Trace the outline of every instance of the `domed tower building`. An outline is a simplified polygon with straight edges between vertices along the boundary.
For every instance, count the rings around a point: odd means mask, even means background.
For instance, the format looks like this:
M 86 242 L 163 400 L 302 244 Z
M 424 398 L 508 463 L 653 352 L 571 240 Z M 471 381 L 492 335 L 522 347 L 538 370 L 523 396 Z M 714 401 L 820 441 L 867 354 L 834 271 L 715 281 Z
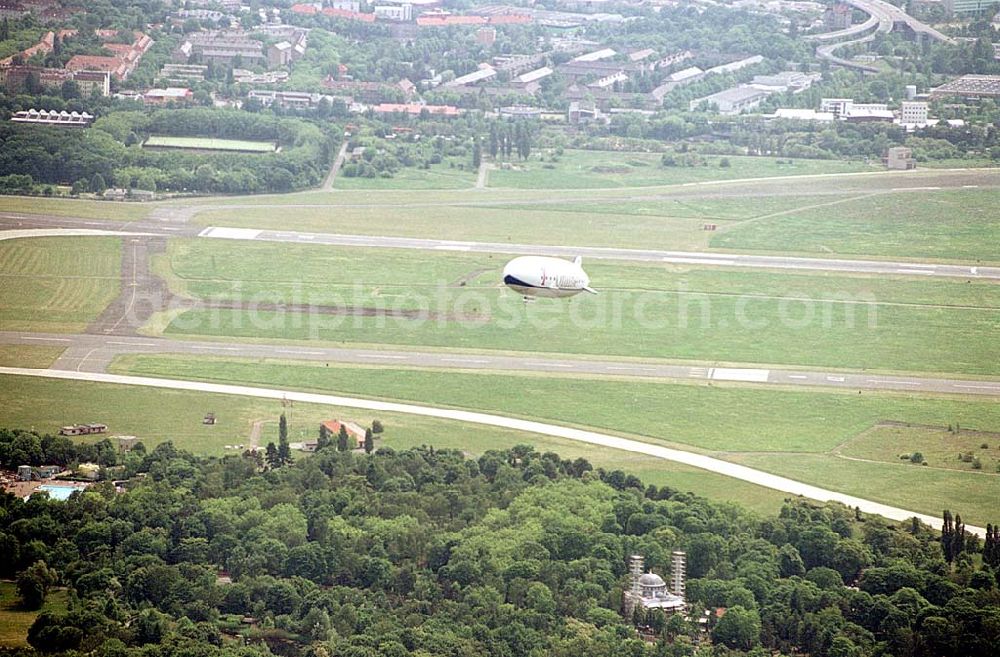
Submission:
M 650 572 L 644 572 L 644 557 L 634 554 L 630 559 L 630 588 L 623 594 L 623 610 L 627 617 L 633 614 L 636 604 L 648 610 L 659 609 L 668 614 L 681 612 L 686 608 L 685 592 L 685 552 L 674 551 L 672 555 L 672 565 L 675 572 L 671 572 L 671 583 L 674 590 L 669 590 L 667 584 L 660 575 Z

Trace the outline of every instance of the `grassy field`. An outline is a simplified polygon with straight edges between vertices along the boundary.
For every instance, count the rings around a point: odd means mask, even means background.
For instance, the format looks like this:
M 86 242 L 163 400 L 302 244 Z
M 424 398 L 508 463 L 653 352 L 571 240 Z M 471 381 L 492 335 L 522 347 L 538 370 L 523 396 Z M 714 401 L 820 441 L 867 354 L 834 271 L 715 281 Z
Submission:
M 986 434 L 970 431 L 950 431 L 945 427 L 917 427 L 877 426 L 861 434 L 836 449 L 836 453 L 845 457 L 898 464 L 910 464 L 909 456 L 918 453 L 922 455 L 927 466 L 915 465 L 911 467 L 930 467 L 971 472 L 975 471 L 970 460 L 962 460 L 961 455 L 971 455 L 969 459 L 978 459 L 982 467 L 979 471 L 988 475 L 997 475 L 1000 467 L 1000 434 Z
M 27 345 L 0 345 L 0 366 L 13 367 L 47 368 L 61 355 L 63 347 L 58 347 Z
M 21 330 L 55 332 L 81 332 L 119 293 L 120 256 L 121 239 L 112 237 L 63 238 L 45 237 L 0 242 L 0 330 Z
M 270 153 L 275 151 L 277 147 L 275 142 L 194 137 L 164 136 L 152 135 L 143 143 L 143 147 L 152 148 L 187 149 L 265 153 Z
M 992 245 L 1000 241 L 1000 219 L 992 206 L 992 190 L 964 189 L 886 193 L 858 190 L 814 197 L 775 195 L 749 197 L 756 186 L 747 187 L 748 198 L 613 198 L 615 190 L 585 189 L 557 204 L 564 194 L 555 190 L 540 198 L 531 190 L 510 190 L 511 195 L 488 190 L 422 193 L 383 192 L 379 197 L 302 194 L 283 201 L 313 207 L 295 207 L 292 213 L 276 213 L 274 208 L 256 207 L 253 200 L 238 208 L 226 209 L 224 201 L 194 217 L 197 224 L 359 234 L 391 235 L 456 240 L 665 249 L 710 249 L 873 257 L 997 261 L 1000 256 Z M 717 232 L 703 230 L 705 223 L 718 224 Z M 864 184 L 864 178 L 852 179 L 854 186 Z
M 68 597 L 68 592 L 64 589 L 50 591 L 41 609 L 36 611 L 29 611 L 20 609 L 16 586 L 13 582 L 0 581 L 0 647 L 27 647 L 27 634 L 30 627 L 39 614 L 46 611 L 57 612 L 63 612 L 67 609 Z
M 476 183 L 477 171 L 449 167 L 447 163 L 459 163 L 455 158 L 446 158 L 444 163 L 433 165 L 429 170 L 410 167 L 404 168 L 397 172 L 390 178 L 375 177 L 375 178 L 337 176 L 334 181 L 334 188 L 338 190 L 404 190 L 465 189 L 473 187 Z
M 0 212 L 9 213 L 19 213 L 78 217 L 92 219 L 123 221 L 134 221 L 146 218 L 154 206 L 146 204 L 74 199 L 57 199 L 40 197 L 0 196 Z
M 705 166 L 687 167 L 665 167 L 661 165 L 661 154 L 651 153 L 568 150 L 559 156 L 544 152 L 534 154 L 526 162 L 514 161 L 511 168 L 499 168 L 490 172 L 488 187 L 538 189 L 581 189 L 611 187 L 639 187 L 678 184 L 711 180 L 727 180 L 827 173 L 840 173 L 872 170 L 872 166 L 859 162 L 848 162 L 836 160 L 800 160 L 737 156 L 704 156 Z M 730 163 L 728 167 L 719 165 L 724 159 Z
M 871 254 L 894 256 L 1000 261 L 1000 215 L 997 211 L 995 190 L 979 189 L 961 189 L 872 196 L 831 206 L 804 210 L 734 226 L 714 235 L 711 240 L 711 247 L 737 250 L 794 251 L 852 255 Z
M 868 370 L 997 374 L 1000 346 L 992 337 L 1000 320 L 1000 288 L 991 284 L 859 277 L 738 272 L 591 261 L 586 267 L 601 295 L 582 295 L 568 302 L 540 301 L 526 306 L 518 296 L 497 285 L 505 258 L 457 253 L 431 254 L 367 248 L 361 258 L 356 250 L 296 245 L 189 240 L 175 241 L 156 267 L 179 293 L 207 299 L 241 299 L 252 305 L 246 310 L 192 310 L 175 317 L 165 330 L 170 335 L 205 335 L 414 346 L 833 367 Z M 345 306 L 393 311 L 426 310 L 423 317 L 326 315 L 255 310 L 258 302 Z
M 129 356 L 116 359 L 112 371 L 189 379 L 239 382 L 243 384 L 316 390 L 481 410 L 586 427 L 735 459 L 774 455 L 774 472 L 848 493 L 866 496 L 882 481 L 869 469 L 863 479 L 842 469 L 840 478 L 830 478 L 798 468 L 806 456 L 853 464 L 830 454 L 836 447 L 883 420 L 935 425 L 959 424 L 966 428 L 994 431 L 1000 428 L 1000 407 L 991 400 L 936 399 L 884 394 L 857 395 L 850 392 L 805 392 L 720 385 L 700 386 L 656 382 L 531 375 L 525 376 L 351 367 L 333 368 L 318 364 L 222 359 L 189 360 L 162 356 Z M 920 496 L 899 494 L 905 482 L 886 487 L 878 499 L 934 514 L 953 500 L 975 500 L 981 517 L 993 511 L 1000 488 L 1000 478 L 950 471 L 936 471 L 942 486 L 921 488 Z M 896 464 L 873 464 L 873 468 L 889 468 L 894 476 L 928 469 L 897 469 Z M 958 489 L 968 489 L 962 498 L 953 496 Z M 927 483 L 922 479 L 912 481 L 912 485 Z
M 939 516 L 945 508 L 959 513 L 967 523 L 982 526 L 995 521 L 997 512 L 996 502 L 1000 497 L 1000 475 L 977 475 L 973 473 L 910 465 L 901 462 L 892 464 L 852 461 L 829 455 L 808 454 L 786 455 L 742 455 L 731 458 L 745 465 L 825 487 L 843 490 L 849 488 L 850 492 L 861 497 Z
M 203 454 L 218 455 L 237 452 L 223 448 L 227 444 L 245 444 L 253 420 L 267 419 L 260 442 L 277 441 L 277 418 L 283 409 L 280 402 L 198 393 L 18 377 L 0 376 L 0 391 L 6 403 L 0 407 L 0 427 L 32 427 L 40 431 L 53 431 L 66 422 L 92 418 L 108 423 L 112 432 L 138 436 L 150 446 L 168 438 L 181 448 Z M 300 441 L 315 436 L 320 420 L 345 417 L 367 426 L 377 416 L 387 429 L 375 444 L 401 448 L 430 444 L 443 448 L 456 448 L 475 456 L 491 449 L 502 449 L 529 442 L 541 451 L 555 451 L 565 458 L 583 456 L 599 467 L 627 470 L 642 477 L 644 481 L 721 499 L 737 496 L 743 505 L 763 513 L 773 513 L 780 507 L 783 496 L 774 491 L 669 462 L 511 430 L 386 412 L 375 415 L 362 411 L 296 403 L 288 412 L 290 441 Z M 214 427 L 200 424 L 205 411 L 215 411 L 220 423 Z

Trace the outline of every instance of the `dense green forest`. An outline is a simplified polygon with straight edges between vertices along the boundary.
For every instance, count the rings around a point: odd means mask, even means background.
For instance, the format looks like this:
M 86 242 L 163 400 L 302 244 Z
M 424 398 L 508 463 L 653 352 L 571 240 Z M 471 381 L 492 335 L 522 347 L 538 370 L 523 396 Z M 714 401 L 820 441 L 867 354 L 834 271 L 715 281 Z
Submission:
M 89 130 L 68 130 L 64 128 L 0 123 L 0 180 L 9 175 L 29 175 L 37 183 L 73 185 L 76 191 L 100 192 L 108 186 L 167 191 L 242 193 L 289 191 L 318 184 L 329 166 L 339 138 L 330 124 L 314 123 L 304 119 L 230 110 L 192 108 L 181 110 L 111 111 L 98 118 Z M 273 154 L 167 152 L 144 149 L 142 143 L 150 134 L 276 141 L 281 150 Z
M 68 611 L 39 614 L 28 640 L 38 652 L 124 657 L 285 655 L 289 657 L 462 656 L 641 656 L 810 654 L 822 657 L 991 656 L 1000 640 L 1000 538 L 992 532 L 984 547 L 950 516 L 945 538 L 916 522 L 892 523 L 837 506 L 789 500 L 777 517 L 760 518 L 733 504 L 714 503 L 667 487 L 646 486 L 626 472 L 594 470 L 584 458 L 569 461 L 524 445 L 470 459 L 455 451 L 380 449 L 369 455 L 323 446 L 314 455 L 268 468 L 254 455 L 201 458 L 163 443 L 148 451 L 140 446 L 122 458 L 130 478 L 120 493 L 106 481 L 61 503 L 37 495 L 25 501 L 6 493 L 0 501 L 0 577 L 16 578 L 25 605 L 37 605 L 54 585 L 70 589 Z M 687 550 L 690 618 L 714 609 L 706 632 L 684 617 L 656 613 L 623 619 L 619 612 L 629 554 L 643 554 L 649 567 L 666 576 L 672 549 Z M 20 431 L 0 431 L 0 453 L 6 461 L 101 458 L 112 468 L 119 458 L 114 451 Z

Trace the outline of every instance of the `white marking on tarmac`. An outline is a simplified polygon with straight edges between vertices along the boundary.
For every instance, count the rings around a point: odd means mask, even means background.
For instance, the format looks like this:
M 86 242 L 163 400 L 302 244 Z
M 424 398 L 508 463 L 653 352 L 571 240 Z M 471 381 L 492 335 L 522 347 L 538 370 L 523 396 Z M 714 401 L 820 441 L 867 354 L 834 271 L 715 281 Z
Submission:
M 47 337 L 25 336 L 21 336 L 23 339 L 28 340 L 46 341 L 65 342 L 71 342 L 72 340 L 68 338 L 55 338 Z
M 666 256 L 661 259 L 664 262 L 675 264 L 689 264 L 712 265 L 732 265 L 736 264 L 736 261 L 732 259 L 725 260 L 714 258 L 710 259 L 704 258 L 691 258 Z
M 239 348 L 235 347 L 217 346 L 205 346 L 195 345 L 190 348 L 198 350 L 212 350 L 239 351 Z
M 107 344 L 119 345 L 136 346 L 155 346 L 155 343 L 149 342 L 135 342 L 113 341 L 107 341 Z
M 474 363 L 481 364 L 488 363 L 490 360 L 482 359 L 458 358 L 442 358 L 441 360 L 444 362 L 469 363 Z
M 990 385 L 980 385 L 958 384 L 953 384 L 953 387 L 960 388 L 976 389 L 995 390 L 1000 391 L 1000 386 Z
M 832 382 L 843 382 L 847 379 L 843 376 L 828 376 L 827 375 L 826 380 Z
M 398 355 L 367 354 L 361 354 L 360 356 L 365 358 L 388 359 L 395 359 L 399 360 L 406 359 L 406 356 Z
M 209 227 L 199 233 L 199 237 L 204 237 L 241 240 L 252 240 L 257 238 L 263 231 L 255 229 L 250 229 L 226 227 Z
M 896 273 L 915 274 L 934 275 L 936 272 L 933 270 L 921 269 L 905 268 L 897 268 Z
M 471 246 L 451 245 L 436 245 L 433 249 L 438 250 L 459 251 L 466 252 L 471 250 Z
M 711 378 L 715 380 L 723 380 L 749 382 L 767 382 L 770 371 L 765 369 L 745 368 L 713 368 L 711 374 Z
M 316 351 L 295 350 L 285 349 L 276 349 L 276 353 L 290 354 L 299 355 L 322 355 L 326 352 Z
M 808 378 L 808 376 L 804 375 L 793 374 L 789 374 L 787 378 L 794 379 L 798 379 L 803 380 Z
M 572 368 L 574 365 L 560 363 L 538 362 L 526 362 L 525 365 L 532 367 L 547 367 L 568 368 Z

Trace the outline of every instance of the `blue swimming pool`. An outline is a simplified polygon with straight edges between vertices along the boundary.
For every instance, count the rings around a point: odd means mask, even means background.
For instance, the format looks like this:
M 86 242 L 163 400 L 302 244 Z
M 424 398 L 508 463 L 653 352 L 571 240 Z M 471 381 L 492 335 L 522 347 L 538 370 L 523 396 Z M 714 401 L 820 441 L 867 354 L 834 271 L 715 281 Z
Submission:
M 51 499 L 63 501 L 67 500 L 73 492 L 80 489 L 75 487 L 55 484 L 43 484 L 36 489 L 36 491 L 46 491 Z

